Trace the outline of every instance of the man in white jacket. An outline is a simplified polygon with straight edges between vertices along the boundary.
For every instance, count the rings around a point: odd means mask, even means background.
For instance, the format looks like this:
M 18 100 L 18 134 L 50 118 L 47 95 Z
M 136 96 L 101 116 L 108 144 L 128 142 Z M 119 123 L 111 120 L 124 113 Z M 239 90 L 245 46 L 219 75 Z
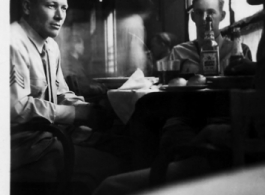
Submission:
M 106 123 L 106 119 L 104 109 L 99 109 L 84 101 L 83 97 L 76 96 L 68 87 L 63 76 L 60 63 L 61 61 L 59 48 L 53 38 L 57 36 L 64 22 L 68 5 L 67 0 L 22 0 L 22 8 L 23 14 L 20 21 L 11 24 L 10 57 L 10 92 L 11 100 L 10 104 L 11 116 L 11 181 L 36 182 L 54 182 L 63 166 L 62 158 L 63 154 L 61 143 L 52 133 L 45 131 L 39 129 L 33 125 L 27 125 L 33 122 L 44 121 L 48 124 L 52 124 L 65 126 L 73 124 L 80 124 L 89 126 L 88 131 L 100 128 Z M 82 150 L 76 148 L 76 167 L 80 161 L 86 162 L 86 159 L 95 159 L 99 158 L 103 160 L 101 163 L 97 163 L 99 167 L 91 167 L 88 161 L 83 168 L 87 168 L 84 172 L 93 175 L 87 177 L 97 180 L 95 183 L 99 182 L 111 172 L 114 173 L 118 168 L 117 162 L 115 158 L 108 154 L 103 154 L 98 151 L 88 152 L 92 149 Z M 98 173 L 94 170 L 104 170 L 103 166 L 109 167 L 102 173 Z M 92 184 L 91 189 L 97 184 Z

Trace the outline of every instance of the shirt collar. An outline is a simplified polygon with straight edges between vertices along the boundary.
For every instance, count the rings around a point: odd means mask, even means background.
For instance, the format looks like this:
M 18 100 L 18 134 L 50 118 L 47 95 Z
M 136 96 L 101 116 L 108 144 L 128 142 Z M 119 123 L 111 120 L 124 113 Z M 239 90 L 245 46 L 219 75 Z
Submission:
M 216 37 L 216 41 L 218 44 L 219 48 L 221 48 L 223 43 L 224 39 L 221 34 L 221 32 L 217 38 Z
M 42 53 L 43 47 L 46 41 L 46 39 L 43 39 L 29 24 L 22 18 L 20 21 L 21 26 L 22 26 L 27 33 L 28 38 L 30 39 L 37 49 L 39 53 Z

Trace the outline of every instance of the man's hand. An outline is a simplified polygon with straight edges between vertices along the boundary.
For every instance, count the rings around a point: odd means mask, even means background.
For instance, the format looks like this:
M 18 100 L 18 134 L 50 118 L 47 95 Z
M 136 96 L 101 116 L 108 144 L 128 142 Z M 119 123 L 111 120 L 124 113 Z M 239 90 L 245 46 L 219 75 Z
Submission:
M 256 70 L 256 63 L 249 60 L 245 58 L 243 58 L 241 59 L 232 61 L 225 69 L 224 73 L 226 74 L 224 75 L 254 75 Z

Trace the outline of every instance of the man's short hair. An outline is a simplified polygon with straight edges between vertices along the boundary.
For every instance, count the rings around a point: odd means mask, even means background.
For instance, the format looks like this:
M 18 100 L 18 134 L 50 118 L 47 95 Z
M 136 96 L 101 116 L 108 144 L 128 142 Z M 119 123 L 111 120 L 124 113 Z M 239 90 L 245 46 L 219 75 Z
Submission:
M 219 0 L 219 5 L 220 11 L 223 11 L 224 5 L 224 0 Z M 194 4 L 198 1 L 200 0 L 193 0 L 192 2 L 192 6 L 194 6 Z M 208 0 L 211 1 L 213 0 Z

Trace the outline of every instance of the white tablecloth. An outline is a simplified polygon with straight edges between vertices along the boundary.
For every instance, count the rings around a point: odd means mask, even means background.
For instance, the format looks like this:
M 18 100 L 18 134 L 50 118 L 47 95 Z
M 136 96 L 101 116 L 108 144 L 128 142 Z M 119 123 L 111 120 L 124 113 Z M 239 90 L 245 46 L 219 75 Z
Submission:
M 134 111 L 137 100 L 146 94 L 153 92 L 160 92 L 159 89 L 155 88 L 153 89 L 149 89 L 129 90 L 119 90 L 121 89 L 113 90 L 109 90 L 108 93 L 108 97 L 113 109 L 117 115 L 125 125 L 128 122 Z

